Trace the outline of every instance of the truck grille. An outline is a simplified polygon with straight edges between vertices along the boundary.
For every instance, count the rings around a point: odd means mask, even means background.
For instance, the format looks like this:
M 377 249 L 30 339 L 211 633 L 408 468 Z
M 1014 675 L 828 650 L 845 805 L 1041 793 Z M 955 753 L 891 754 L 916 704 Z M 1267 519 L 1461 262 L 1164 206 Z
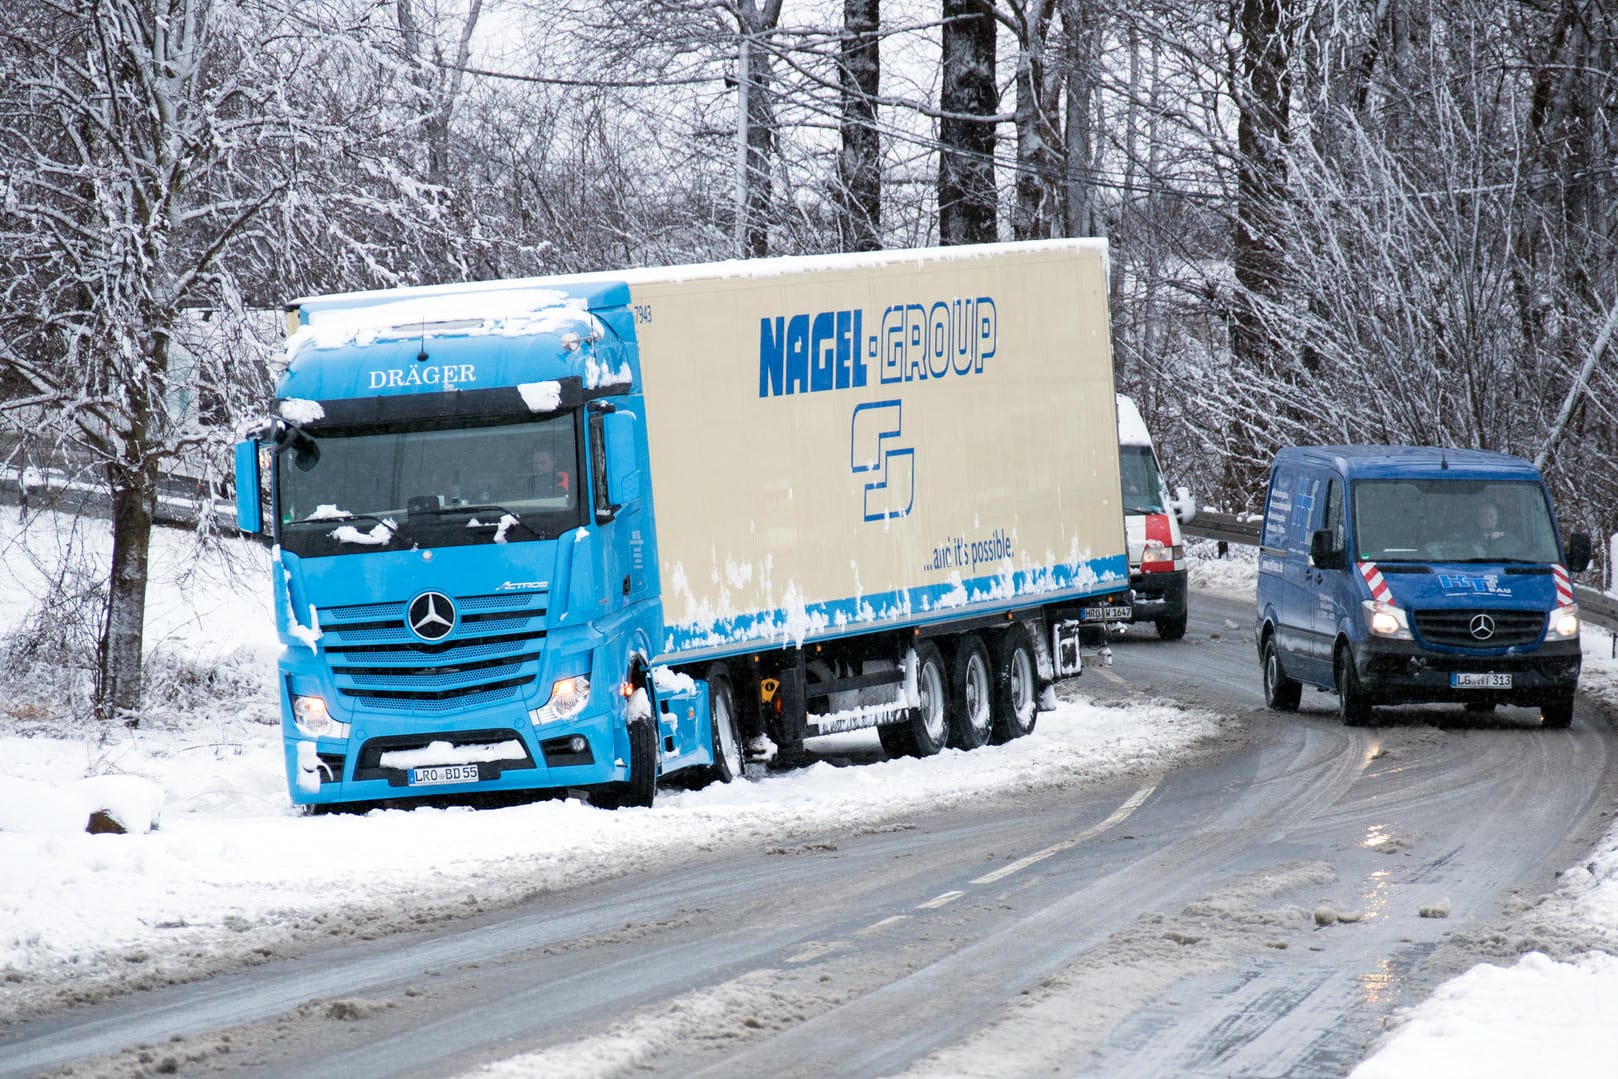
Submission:
M 322 642 L 340 694 L 378 711 L 429 714 L 519 700 L 524 687 L 538 676 L 545 639 L 547 594 L 541 591 L 452 597 L 457 613 L 455 628 L 441 641 L 429 643 L 412 634 L 405 617 L 409 598 L 395 602 L 321 608 L 318 613 Z
M 1459 648 L 1488 649 L 1534 645 L 1541 640 L 1547 615 L 1542 611 L 1489 609 L 1441 610 L 1414 611 L 1415 629 L 1428 644 Z M 1493 634 L 1481 639 L 1473 633 L 1474 619 L 1487 618 L 1493 622 Z

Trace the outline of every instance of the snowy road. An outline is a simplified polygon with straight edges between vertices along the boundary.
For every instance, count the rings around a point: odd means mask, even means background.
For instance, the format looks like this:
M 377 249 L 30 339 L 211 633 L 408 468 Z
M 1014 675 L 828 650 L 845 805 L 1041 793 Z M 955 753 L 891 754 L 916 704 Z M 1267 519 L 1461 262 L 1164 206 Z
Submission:
M 1452 710 L 1391 711 L 1372 729 L 1342 729 L 1324 695 L 1290 718 L 1262 712 L 1245 606 L 1202 597 L 1186 641 L 1169 644 L 1139 633 L 1117 646 L 1115 666 L 1069 687 L 1100 702 L 1174 697 L 1231 717 L 1223 743 L 1168 768 L 981 798 L 939 813 L 916 812 L 787 840 L 690 851 L 614 879 L 542 893 L 513 907 L 375 941 L 344 942 L 292 959 L 42 1018 L 12 1031 L 0 1074 L 29 1074 L 25 1063 L 81 1058 L 74 1075 L 115 1075 L 169 1059 L 186 1075 L 243 1068 L 304 1076 L 607 1075 L 1340 1075 L 1361 1059 L 1389 1016 L 1488 953 L 1497 925 L 1599 838 L 1618 780 L 1612 730 L 1587 709 L 1570 732 L 1532 730 L 1526 710 L 1480 718 Z

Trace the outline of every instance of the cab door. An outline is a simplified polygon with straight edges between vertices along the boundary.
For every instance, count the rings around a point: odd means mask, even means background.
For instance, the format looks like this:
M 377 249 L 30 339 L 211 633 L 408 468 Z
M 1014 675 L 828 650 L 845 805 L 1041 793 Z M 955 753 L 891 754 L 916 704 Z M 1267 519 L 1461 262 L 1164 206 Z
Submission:
M 1346 490 L 1342 478 L 1334 475 L 1326 479 L 1324 494 L 1319 507 L 1320 519 L 1313 524 L 1311 531 L 1324 530 L 1331 536 L 1331 550 L 1341 553 L 1341 565 L 1319 566 L 1310 561 L 1308 582 L 1312 590 L 1312 625 L 1308 646 L 1311 666 L 1320 678 L 1328 682 L 1334 678 L 1332 667 L 1335 642 L 1339 626 L 1343 626 L 1351 604 L 1357 603 L 1348 575 L 1355 570 L 1349 559 L 1345 505 Z

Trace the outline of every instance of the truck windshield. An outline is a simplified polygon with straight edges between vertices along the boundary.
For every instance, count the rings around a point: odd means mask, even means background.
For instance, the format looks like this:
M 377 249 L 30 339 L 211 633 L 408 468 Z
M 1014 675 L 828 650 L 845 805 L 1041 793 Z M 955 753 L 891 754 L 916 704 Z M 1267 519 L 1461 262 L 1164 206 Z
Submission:
M 1163 504 L 1164 486 L 1152 449 L 1146 446 L 1124 445 L 1120 447 L 1120 469 L 1122 484 L 1122 499 L 1125 514 L 1153 514 L 1167 512 Z
M 276 459 L 278 540 L 287 551 L 304 556 L 343 555 L 386 549 L 453 546 L 553 538 L 582 523 L 577 413 L 506 423 L 413 423 L 295 433 Z
M 1561 559 L 1549 506 L 1541 485 L 1529 482 L 1430 479 L 1358 481 L 1353 488 L 1353 542 L 1357 560 L 1384 562 L 1556 563 Z

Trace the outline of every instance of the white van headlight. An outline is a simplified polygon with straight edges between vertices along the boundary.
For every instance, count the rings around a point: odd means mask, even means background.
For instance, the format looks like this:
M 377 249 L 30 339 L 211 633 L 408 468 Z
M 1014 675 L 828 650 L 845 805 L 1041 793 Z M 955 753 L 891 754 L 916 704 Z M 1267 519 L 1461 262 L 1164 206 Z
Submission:
M 1362 610 L 1368 630 L 1373 635 L 1387 639 L 1408 640 L 1414 639 L 1409 627 L 1407 614 L 1403 609 L 1387 602 L 1374 600 L 1364 600 L 1362 604 Z
M 1549 622 L 1548 637 L 1563 640 L 1578 637 L 1580 627 L 1579 606 L 1575 603 L 1557 607 L 1552 613 Z

